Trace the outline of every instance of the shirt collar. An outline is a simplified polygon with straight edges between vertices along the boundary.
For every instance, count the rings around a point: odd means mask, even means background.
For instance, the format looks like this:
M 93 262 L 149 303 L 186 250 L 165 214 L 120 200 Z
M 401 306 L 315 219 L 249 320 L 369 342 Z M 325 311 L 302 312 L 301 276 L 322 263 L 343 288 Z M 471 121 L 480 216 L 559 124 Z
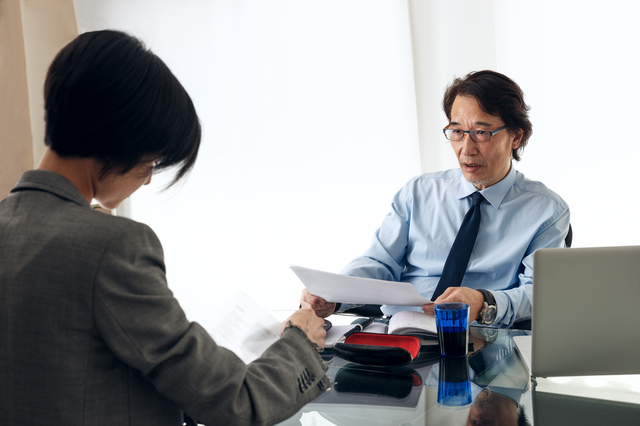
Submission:
M 60 197 L 76 203 L 82 206 L 90 207 L 88 202 L 68 179 L 57 173 L 44 170 L 29 170 L 24 172 L 20 179 L 11 192 L 34 189 L 52 193 Z
M 489 203 L 497 209 L 498 209 L 503 200 L 511 187 L 515 183 L 516 173 L 515 169 L 511 163 L 509 173 L 499 182 L 481 191 L 480 192 Z M 467 181 L 461 172 L 459 179 L 459 183 L 457 193 L 457 198 L 462 199 L 469 196 L 478 190 L 474 185 Z

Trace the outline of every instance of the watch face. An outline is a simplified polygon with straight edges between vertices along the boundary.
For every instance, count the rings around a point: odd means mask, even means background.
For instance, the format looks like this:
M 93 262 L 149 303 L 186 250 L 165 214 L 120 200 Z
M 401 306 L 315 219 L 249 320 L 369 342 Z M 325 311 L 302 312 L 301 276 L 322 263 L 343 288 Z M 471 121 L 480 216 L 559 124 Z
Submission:
M 486 324 L 490 324 L 491 323 L 495 320 L 496 314 L 496 309 L 495 305 L 489 305 L 483 310 L 482 315 L 482 323 Z
M 489 291 L 485 290 L 480 290 L 485 300 L 483 310 L 479 313 L 480 318 L 478 322 L 481 324 L 491 324 L 495 320 L 497 313 L 497 306 L 496 308 L 495 300 Z

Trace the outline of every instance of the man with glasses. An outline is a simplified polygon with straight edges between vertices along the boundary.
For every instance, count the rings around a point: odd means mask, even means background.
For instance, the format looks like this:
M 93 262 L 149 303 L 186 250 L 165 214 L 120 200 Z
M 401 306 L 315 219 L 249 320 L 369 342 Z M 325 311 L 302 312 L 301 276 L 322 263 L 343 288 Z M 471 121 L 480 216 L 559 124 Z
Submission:
M 370 247 L 363 255 L 350 262 L 340 273 L 349 275 L 393 281 L 410 282 L 424 296 L 437 304 L 447 302 L 463 302 L 470 305 L 470 321 L 486 324 L 511 326 L 516 321 L 529 319 L 531 315 L 533 251 L 541 248 L 562 247 L 569 228 L 570 212 L 565 201 L 541 183 L 529 180 L 512 167 L 512 159 L 518 161 L 532 133 L 532 127 L 522 89 L 508 77 L 494 71 L 479 71 L 455 79 L 445 92 L 442 105 L 449 122 L 444 129 L 444 135 L 457 157 L 460 168 L 418 176 L 410 180 L 394 197 L 391 210 L 375 234 Z M 319 316 L 328 316 L 336 310 L 343 311 L 354 305 L 330 303 L 303 290 L 301 306 L 313 308 Z M 382 310 L 387 315 L 413 308 L 398 306 L 383 306 Z M 433 314 L 434 304 L 422 306 L 424 311 Z

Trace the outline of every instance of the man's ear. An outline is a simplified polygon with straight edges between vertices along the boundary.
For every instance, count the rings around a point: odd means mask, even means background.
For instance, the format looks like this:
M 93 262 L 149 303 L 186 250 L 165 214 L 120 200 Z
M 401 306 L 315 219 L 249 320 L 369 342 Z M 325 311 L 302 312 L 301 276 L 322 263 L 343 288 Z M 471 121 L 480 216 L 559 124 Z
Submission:
M 522 129 L 518 129 L 515 133 L 515 135 L 514 139 L 512 143 L 512 149 L 517 149 L 520 145 L 522 141 L 523 136 L 523 132 Z

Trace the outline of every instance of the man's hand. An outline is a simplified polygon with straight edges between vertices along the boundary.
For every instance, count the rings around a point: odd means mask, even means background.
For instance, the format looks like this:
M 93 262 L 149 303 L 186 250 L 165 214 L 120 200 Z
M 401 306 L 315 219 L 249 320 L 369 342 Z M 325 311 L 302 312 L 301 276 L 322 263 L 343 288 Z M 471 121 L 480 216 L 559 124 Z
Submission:
M 479 313 L 484 308 L 484 297 L 481 292 L 467 287 L 450 287 L 445 290 L 443 294 L 435 300 L 433 304 L 428 304 L 421 306 L 424 312 L 431 315 L 435 315 L 434 313 L 435 305 L 442 303 L 453 303 L 451 302 L 465 303 L 469 305 L 469 317 L 468 322 L 470 323 L 478 319 Z
M 324 318 L 330 315 L 334 312 L 336 307 L 336 303 L 326 302 L 323 298 L 310 294 L 306 288 L 302 290 L 302 295 L 300 301 L 300 306 L 303 308 L 312 309 L 316 314 L 319 318 Z
M 326 334 L 324 327 L 324 320 L 316 315 L 314 311 L 310 309 L 300 309 L 295 312 L 286 320 L 282 324 L 280 330 L 280 334 L 282 334 L 287 325 L 291 324 L 303 330 L 307 335 L 310 340 L 321 348 L 323 348 Z

